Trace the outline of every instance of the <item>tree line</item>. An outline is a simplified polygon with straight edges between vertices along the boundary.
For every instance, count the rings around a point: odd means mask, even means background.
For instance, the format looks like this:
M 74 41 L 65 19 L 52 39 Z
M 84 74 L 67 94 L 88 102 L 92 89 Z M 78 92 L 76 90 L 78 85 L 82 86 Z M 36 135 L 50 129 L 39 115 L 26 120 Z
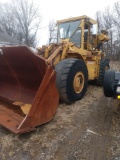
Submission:
M 116 2 L 115 2 L 111 8 L 108 6 L 105 10 L 105 11 L 101 12 L 103 11 L 97 11 L 96 16 L 95 15 L 97 22 L 98 20 L 99 32 L 104 29 L 108 31 L 109 38 L 109 42 L 103 46 L 103 50 L 105 51 L 107 57 L 108 57 L 114 60 L 120 60 L 120 1 Z
M 16 37 L 20 42 L 29 46 L 35 46 L 36 42 L 36 36 L 38 31 L 40 27 L 41 21 L 42 23 L 42 18 L 40 13 L 40 9 L 37 3 L 37 5 L 36 5 L 34 0 L 11 0 L 10 2 L 6 3 L 0 3 L 0 12 L 1 10 L 0 19 L 0 32 L 4 32 L 13 37 Z
M 20 42 L 25 44 L 29 46 L 36 46 L 37 41 L 36 38 L 42 22 L 42 16 L 40 12 L 40 6 L 34 2 L 36 1 L 34 0 L 12 0 L 8 3 L 0 3 L 0 12 L 1 10 L 0 19 L 0 32 L 4 32 L 13 37 L 16 37 Z M 108 7 L 103 11 L 97 11 L 95 15 L 95 19 L 98 21 L 99 27 L 99 32 L 104 29 L 108 31 L 109 37 L 110 38 L 109 42 L 104 45 L 103 49 L 108 57 L 115 60 L 120 60 L 120 1 L 114 3 L 112 7 Z M 56 37 L 57 35 L 55 29 L 56 31 L 56 26 L 55 21 L 50 21 L 48 25 L 49 35 L 49 43 L 54 42 L 56 42 Z

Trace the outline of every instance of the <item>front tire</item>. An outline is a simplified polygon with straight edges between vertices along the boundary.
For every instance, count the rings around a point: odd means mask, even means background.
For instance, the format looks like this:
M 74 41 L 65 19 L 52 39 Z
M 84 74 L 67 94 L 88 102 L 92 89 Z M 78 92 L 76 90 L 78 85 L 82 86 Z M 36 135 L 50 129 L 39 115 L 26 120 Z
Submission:
M 75 102 L 77 100 L 78 100 L 82 99 L 85 94 L 86 90 L 87 90 L 88 80 L 88 74 L 87 67 L 84 61 L 74 58 L 69 58 L 59 62 L 55 67 L 55 69 L 57 73 L 56 82 L 60 97 L 60 100 L 64 102 L 69 104 Z

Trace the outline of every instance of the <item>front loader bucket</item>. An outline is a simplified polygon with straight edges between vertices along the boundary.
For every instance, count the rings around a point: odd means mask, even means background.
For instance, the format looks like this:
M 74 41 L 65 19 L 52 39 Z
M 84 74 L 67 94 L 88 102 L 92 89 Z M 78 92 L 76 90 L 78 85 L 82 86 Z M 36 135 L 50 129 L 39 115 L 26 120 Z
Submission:
M 35 129 L 36 126 L 46 123 L 52 119 L 56 111 L 59 99 L 55 81 L 56 77 L 55 72 L 50 65 L 47 65 L 46 61 L 42 58 L 32 52 L 32 50 L 25 46 L 13 46 L 11 47 L 0 47 L 0 124 L 7 128 L 15 133 L 23 133 L 28 132 Z

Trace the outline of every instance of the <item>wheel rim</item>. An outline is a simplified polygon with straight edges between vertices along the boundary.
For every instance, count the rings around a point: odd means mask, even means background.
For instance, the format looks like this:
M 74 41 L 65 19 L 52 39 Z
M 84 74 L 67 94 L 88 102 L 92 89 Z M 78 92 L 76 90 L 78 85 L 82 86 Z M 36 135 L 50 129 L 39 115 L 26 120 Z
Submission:
M 84 76 L 82 72 L 77 72 L 74 78 L 73 84 L 74 90 L 76 93 L 80 93 L 82 90 L 84 86 Z

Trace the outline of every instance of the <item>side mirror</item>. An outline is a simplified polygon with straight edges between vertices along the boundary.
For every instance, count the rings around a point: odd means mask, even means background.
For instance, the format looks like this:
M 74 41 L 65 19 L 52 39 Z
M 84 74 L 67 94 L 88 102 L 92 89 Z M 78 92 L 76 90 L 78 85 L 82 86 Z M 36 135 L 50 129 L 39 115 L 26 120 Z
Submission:
M 101 30 L 101 33 L 105 35 L 108 35 L 108 31 L 104 30 Z

